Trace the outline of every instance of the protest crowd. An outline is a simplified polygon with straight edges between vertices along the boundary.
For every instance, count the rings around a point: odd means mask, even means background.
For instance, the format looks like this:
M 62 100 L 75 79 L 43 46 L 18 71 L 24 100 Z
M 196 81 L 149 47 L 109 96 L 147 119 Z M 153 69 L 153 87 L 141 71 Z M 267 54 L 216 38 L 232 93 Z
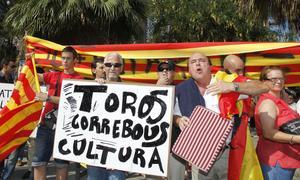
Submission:
M 216 73 L 212 73 L 213 66 L 209 57 L 201 52 L 194 52 L 188 58 L 187 63 L 189 78 L 177 84 L 174 80 L 177 66 L 172 60 L 161 60 L 157 66 L 157 83 L 151 88 L 161 87 L 162 89 L 151 91 L 150 95 L 145 95 L 138 105 L 134 104 L 140 95 L 127 91 L 123 93 L 123 100 L 119 102 L 117 94 L 112 93 L 105 99 L 97 99 L 104 102 L 104 108 L 110 112 L 115 112 L 122 108 L 121 113 L 131 112 L 132 116 L 137 116 L 141 119 L 145 118 L 149 126 L 144 127 L 130 121 L 130 117 L 123 122 L 122 117 L 116 117 L 113 127 L 104 119 L 86 118 L 84 113 L 73 116 L 71 125 L 64 127 L 94 131 L 104 136 L 112 133 L 114 138 L 125 137 L 134 140 L 145 138 L 144 147 L 153 147 L 152 155 L 148 156 L 146 150 L 132 148 L 129 146 L 118 151 L 118 161 L 124 162 L 129 158 L 130 154 L 134 154 L 133 163 L 138 164 L 145 169 L 155 167 L 163 173 L 167 171 L 167 177 L 159 176 L 154 173 L 139 173 L 142 179 L 196 180 L 227 179 L 243 179 L 253 173 L 256 179 L 278 179 L 283 180 L 293 179 L 296 169 L 300 167 L 300 135 L 299 128 L 291 128 L 290 122 L 299 127 L 300 117 L 300 101 L 299 92 L 285 86 L 285 69 L 278 66 L 266 66 L 261 71 L 259 80 L 251 80 L 245 76 L 245 61 L 237 55 L 227 55 L 222 62 L 222 68 Z M 79 155 L 81 149 L 95 148 L 109 154 L 116 150 L 100 144 L 93 146 L 90 139 L 74 141 L 72 146 L 68 145 L 69 142 L 62 140 L 56 143 L 54 139 L 57 126 L 55 121 L 57 114 L 57 110 L 61 111 L 60 95 L 65 92 L 68 102 L 71 98 L 68 94 L 68 84 L 63 86 L 63 79 L 76 79 L 70 82 L 85 81 L 83 76 L 76 72 L 75 67 L 79 59 L 76 50 L 70 45 L 61 50 L 61 65 L 53 64 L 49 71 L 37 74 L 38 81 L 47 87 L 47 92 L 35 92 L 34 101 L 44 102 L 45 106 L 41 115 L 35 139 L 31 138 L 12 152 L 1 163 L 1 179 L 5 180 L 10 179 L 17 163 L 22 149 L 29 144 L 30 148 L 28 154 L 28 172 L 23 178 L 42 180 L 47 178 L 47 166 L 56 148 L 61 155 L 72 153 Z M 194 129 L 194 111 L 198 106 L 229 120 L 233 123 L 228 125 L 229 131 L 223 135 L 224 141 L 220 142 L 220 148 L 214 148 L 218 155 L 209 160 L 213 162 L 208 171 L 200 169 L 196 161 L 183 158 L 178 149 L 181 134 L 188 131 L 197 132 L 207 131 L 207 129 Z M 98 83 L 95 88 L 83 85 L 74 85 L 74 92 L 83 92 L 83 101 L 80 107 L 81 112 L 91 112 L 95 107 L 95 93 L 109 92 L 109 88 L 112 83 L 121 89 L 125 83 L 120 76 L 125 65 L 120 52 L 110 52 L 103 58 L 94 60 L 91 64 L 91 72 L 94 78 L 89 82 Z M 89 180 L 124 180 L 133 173 L 118 168 L 117 161 L 113 167 L 97 166 L 88 163 L 81 171 L 81 176 L 85 176 Z M 0 83 L 14 83 L 17 78 L 17 67 L 16 62 L 8 60 L 1 61 Z M 171 124 L 162 123 L 142 108 L 148 108 L 159 104 L 164 111 L 172 109 Z M 55 157 L 54 161 L 56 166 L 56 179 L 68 179 L 68 172 L 69 160 Z M 257 134 L 258 139 L 254 159 L 248 150 L 248 141 L 252 141 L 249 128 L 253 134 Z M 163 87 L 171 87 L 175 89 L 174 96 L 170 97 L 171 101 L 165 102 L 160 97 L 166 96 L 166 92 Z M 98 159 L 100 155 L 91 150 L 81 150 L 88 151 L 85 157 L 90 160 Z M 164 143 L 169 144 L 168 153 L 159 155 L 159 146 Z M 193 141 L 199 137 L 191 133 L 184 141 Z M 243 174 L 247 165 L 256 171 Z M 110 162 L 108 155 L 106 160 L 102 155 L 101 162 Z M 156 141 L 151 141 L 151 135 L 160 138 Z M 34 54 L 27 54 L 27 59 L 33 59 Z M 161 112 L 158 116 L 163 117 L 167 113 Z M 249 127 L 251 123 L 256 125 L 254 129 Z M 215 135 L 212 128 L 208 134 Z M 195 156 L 202 153 L 196 149 Z M 57 66 L 62 66 L 62 71 L 57 70 Z M 167 129 L 171 129 L 172 133 L 167 133 Z M 247 158 L 253 162 L 244 162 Z M 203 142 L 208 146 L 213 143 Z M 205 121 L 211 121 L 208 117 Z M 164 164 L 168 164 L 166 170 Z M 123 131 L 126 126 L 127 131 Z M 207 146 L 207 151 L 211 151 Z

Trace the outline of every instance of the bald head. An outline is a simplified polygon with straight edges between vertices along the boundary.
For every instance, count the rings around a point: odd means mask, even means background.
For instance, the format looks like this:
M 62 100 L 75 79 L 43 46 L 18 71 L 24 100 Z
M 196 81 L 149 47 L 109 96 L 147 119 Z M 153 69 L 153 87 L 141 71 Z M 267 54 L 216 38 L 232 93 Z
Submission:
M 229 71 L 231 73 L 237 73 L 239 75 L 243 75 L 244 73 L 244 65 L 245 67 L 243 60 L 242 62 L 241 58 L 235 55 L 228 55 L 224 60 L 223 65 L 224 69 Z

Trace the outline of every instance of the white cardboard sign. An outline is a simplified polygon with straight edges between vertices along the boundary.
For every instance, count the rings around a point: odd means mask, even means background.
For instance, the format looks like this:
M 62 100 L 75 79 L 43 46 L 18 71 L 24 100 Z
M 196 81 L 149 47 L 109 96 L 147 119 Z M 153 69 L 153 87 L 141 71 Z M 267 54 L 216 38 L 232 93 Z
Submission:
M 90 165 L 141 173 L 162 176 L 167 176 L 168 157 L 169 157 L 174 98 L 174 87 L 170 86 L 162 86 L 139 84 L 135 84 L 113 83 L 100 85 L 94 81 L 78 80 L 64 80 L 62 86 L 57 123 L 53 156 L 56 158 L 83 163 Z
M 5 106 L 7 102 L 10 98 L 11 97 L 14 86 L 14 84 L 10 83 L 0 83 L 0 109 L 1 109 Z

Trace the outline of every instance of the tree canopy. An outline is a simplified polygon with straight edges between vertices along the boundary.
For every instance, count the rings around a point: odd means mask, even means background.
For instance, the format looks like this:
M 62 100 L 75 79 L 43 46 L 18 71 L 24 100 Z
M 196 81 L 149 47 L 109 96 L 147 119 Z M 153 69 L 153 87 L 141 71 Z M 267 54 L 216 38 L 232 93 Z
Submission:
M 264 25 L 263 21 L 257 21 L 255 14 L 250 14 L 246 17 L 240 14 L 238 4 L 233 0 L 200 0 L 153 0 L 153 4 L 151 17 L 153 28 L 153 35 L 152 39 L 156 42 L 171 42 L 194 41 L 265 41 L 272 40 L 274 34 Z
M 2 29 L 9 29 L 12 37 L 16 36 L 21 37 L 26 33 L 30 35 L 50 40 L 63 44 L 103 44 L 144 42 L 146 33 L 148 42 L 177 42 L 200 41 L 270 41 L 275 40 L 276 34 L 270 30 L 267 22 L 259 12 L 258 4 L 261 1 L 231 0 L 123 0 L 20 0 L 13 0 L 14 3 L 6 14 Z M 279 9 L 281 3 L 284 8 L 283 12 L 287 11 L 289 6 L 298 7 L 299 3 L 291 5 L 292 1 L 283 5 L 283 1 L 278 1 L 274 2 L 269 0 L 270 5 L 269 9 L 277 4 Z M 266 7 L 268 4 L 261 3 L 260 7 Z M 295 11 L 299 11 L 297 7 Z
M 238 4 L 240 10 L 242 14 L 246 16 L 249 14 L 253 14 L 254 13 L 258 15 L 256 16 L 267 23 L 270 19 L 271 18 L 275 20 L 276 24 L 284 26 L 287 25 L 289 28 L 289 30 L 298 33 L 300 32 L 300 1 L 298 0 L 235 0 Z
M 15 59 L 16 57 L 16 47 L 13 42 L 14 38 L 13 37 L 9 35 L 9 33 L 8 29 L 4 26 L 3 25 L 2 21 L 3 21 L 5 14 L 8 11 L 10 3 L 9 5 L 6 0 L 1 0 L 0 3 L 0 60 L 4 59 L 2 58 L 11 59 Z
M 9 27 L 14 35 L 19 34 L 17 35 L 24 34 L 25 30 L 27 34 L 51 40 L 59 43 L 68 44 L 96 44 L 100 42 L 105 43 L 122 43 L 139 40 L 143 35 L 146 19 L 147 5 L 148 7 L 147 1 L 139 0 L 55 0 L 16 0 L 15 4 L 7 13 L 5 19 L 5 25 Z

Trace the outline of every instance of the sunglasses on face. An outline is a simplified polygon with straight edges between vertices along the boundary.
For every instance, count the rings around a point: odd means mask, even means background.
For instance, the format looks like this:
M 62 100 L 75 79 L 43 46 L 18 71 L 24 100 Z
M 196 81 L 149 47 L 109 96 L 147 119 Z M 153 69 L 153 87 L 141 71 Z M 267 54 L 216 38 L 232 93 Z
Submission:
M 173 69 L 171 68 L 160 68 L 159 67 L 158 72 L 162 72 L 166 70 L 167 71 L 173 71 Z
M 120 63 L 104 63 L 105 66 L 110 68 L 110 67 L 114 66 L 116 68 L 120 67 L 123 65 Z
M 157 72 L 163 72 L 164 70 L 169 71 L 174 71 L 174 68 L 171 66 L 165 64 L 161 66 L 159 66 L 157 70 L 159 71 Z

